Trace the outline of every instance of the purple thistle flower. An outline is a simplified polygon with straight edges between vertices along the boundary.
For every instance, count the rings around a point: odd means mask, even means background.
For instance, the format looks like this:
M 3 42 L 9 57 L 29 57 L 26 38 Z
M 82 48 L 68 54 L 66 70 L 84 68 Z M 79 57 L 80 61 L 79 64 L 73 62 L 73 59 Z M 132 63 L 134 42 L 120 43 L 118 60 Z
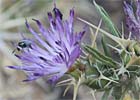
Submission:
M 37 24 L 39 30 L 41 34 L 42 35 L 37 34 L 28 23 L 26 20 L 26 25 L 29 31 L 31 32 L 35 39 L 25 39 L 21 41 L 23 41 L 22 48 L 20 47 L 22 50 L 21 54 L 15 54 L 17 58 L 19 58 L 21 61 L 23 65 L 21 66 L 8 66 L 13 69 L 22 70 L 26 72 L 27 74 L 27 79 L 23 81 L 31 81 L 37 79 L 42 76 L 48 76 L 48 81 L 54 82 L 58 80 L 61 77 L 69 70 L 81 53 L 80 43 L 83 36 L 85 32 L 85 30 L 76 34 L 73 31 L 73 27 L 74 11 L 72 8 L 70 11 L 70 16 L 68 20 L 63 21 L 62 18 L 63 16 L 61 12 L 55 7 L 53 11 L 55 16 L 54 19 L 50 11 L 48 14 L 48 18 L 50 23 L 50 28 L 46 29 L 41 23 L 39 20 L 33 19 Z
M 129 30 L 132 34 L 132 38 L 139 40 L 140 38 L 140 0 L 137 0 L 136 3 L 137 9 L 135 13 L 134 12 L 132 6 L 133 5 L 131 5 L 125 1 L 124 4 L 124 10 L 126 17 L 126 24 Z

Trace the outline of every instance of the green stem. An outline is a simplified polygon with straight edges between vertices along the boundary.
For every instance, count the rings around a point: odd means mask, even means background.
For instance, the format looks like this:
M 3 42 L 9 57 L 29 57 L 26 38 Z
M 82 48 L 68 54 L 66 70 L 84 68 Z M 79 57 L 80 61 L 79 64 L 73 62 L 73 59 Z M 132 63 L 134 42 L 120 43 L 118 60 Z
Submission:
M 78 82 L 74 84 L 74 89 L 73 100 L 76 100 L 77 95 L 79 88 L 81 84 L 84 80 L 84 75 L 81 75 L 81 76 L 78 81 Z
M 73 100 L 76 100 L 77 95 L 80 84 L 79 86 L 79 82 L 78 81 L 77 85 L 74 86 L 74 93 Z

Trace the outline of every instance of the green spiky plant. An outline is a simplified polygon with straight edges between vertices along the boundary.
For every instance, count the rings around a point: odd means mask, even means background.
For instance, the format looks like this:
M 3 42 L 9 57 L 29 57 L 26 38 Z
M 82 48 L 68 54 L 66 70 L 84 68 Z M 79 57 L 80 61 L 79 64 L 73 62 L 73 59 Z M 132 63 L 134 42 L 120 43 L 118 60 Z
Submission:
M 78 89 L 80 85 L 85 85 L 89 87 L 93 90 L 97 92 L 104 92 L 103 97 L 102 95 L 102 100 L 107 100 L 111 97 L 115 100 L 129 100 L 127 99 L 134 100 L 139 100 L 140 88 L 140 78 L 139 80 L 140 72 L 140 56 L 139 58 L 140 50 L 140 45 L 138 41 L 132 40 L 130 38 L 126 39 L 124 37 L 124 32 L 119 32 L 118 30 L 113 23 L 110 18 L 106 11 L 100 6 L 94 2 L 95 8 L 96 6 L 97 11 L 101 16 L 101 21 L 100 21 L 98 26 L 94 25 L 89 22 L 88 22 L 81 18 L 77 19 L 85 23 L 91 27 L 91 30 L 96 28 L 96 30 L 95 34 L 91 33 L 93 37 L 92 40 L 92 45 L 87 45 L 83 44 L 83 48 L 84 56 L 81 57 L 80 62 L 85 67 L 84 70 L 80 70 L 80 66 L 78 70 L 79 73 L 75 75 L 74 79 L 62 81 L 63 82 L 58 83 L 58 85 L 65 85 L 67 84 L 68 86 L 65 92 L 66 92 L 70 85 L 74 85 L 74 96 L 73 100 L 76 100 L 76 97 Z M 100 36 L 102 36 L 101 40 L 103 51 L 101 51 L 96 43 L 96 38 L 99 32 L 103 35 Z M 102 20 L 105 23 L 109 30 L 109 33 L 104 30 L 100 28 Z M 105 40 L 105 35 L 108 39 L 112 39 L 115 43 L 115 45 L 113 45 Z M 79 78 L 75 77 L 76 76 L 78 76 L 79 74 Z M 111 52 L 109 51 L 113 51 L 116 53 Z

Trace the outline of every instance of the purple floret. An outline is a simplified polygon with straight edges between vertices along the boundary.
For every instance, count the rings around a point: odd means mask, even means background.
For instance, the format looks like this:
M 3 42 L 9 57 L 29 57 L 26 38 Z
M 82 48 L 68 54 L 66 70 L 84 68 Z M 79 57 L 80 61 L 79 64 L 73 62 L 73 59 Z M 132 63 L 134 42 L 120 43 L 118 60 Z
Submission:
M 137 6 L 136 12 L 133 11 L 132 5 L 128 4 L 130 3 L 124 2 L 124 10 L 126 17 L 126 24 L 129 30 L 132 34 L 132 38 L 135 39 L 140 40 L 140 0 L 138 0 L 134 3 L 136 3 L 136 8 Z
M 9 68 L 26 71 L 25 72 L 27 73 L 27 79 L 23 81 L 31 81 L 39 78 L 43 76 L 47 76 L 48 77 L 48 81 L 54 82 L 58 80 L 61 77 L 69 70 L 81 53 L 80 42 L 81 44 L 81 39 L 83 36 L 85 32 L 85 30 L 82 30 L 84 31 L 77 33 L 79 34 L 74 33 L 73 28 L 74 11 L 72 8 L 70 11 L 70 16 L 68 20 L 63 21 L 62 18 L 63 16 L 59 9 L 58 9 L 55 7 L 53 11 L 54 13 L 54 19 L 51 12 L 48 13 L 48 17 L 50 25 L 50 28 L 45 28 L 39 20 L 33 19 L 36 23 L 41 34 L 38 34 L 28 23 L 26 19 L 26 25 L 28 29 L 32 34 L 34 37 L 34 39 L 30 39 L 29 41 L 31 42 L 31 47 L 29 48 L 23 48 L 21 53 L 19 54 L 15 54 L 17 58 L 19 58 L 22 63 L 22 66 L 9 66 Z

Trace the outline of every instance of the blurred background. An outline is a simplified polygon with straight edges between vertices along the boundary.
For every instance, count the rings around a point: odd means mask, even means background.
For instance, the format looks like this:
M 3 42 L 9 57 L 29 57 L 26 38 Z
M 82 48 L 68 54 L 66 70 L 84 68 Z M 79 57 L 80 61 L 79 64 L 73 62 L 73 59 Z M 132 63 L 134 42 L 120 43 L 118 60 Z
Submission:
M 12 44 L 12 42 L 18 42 L 21 38 L 20 33 L 26 33 L 26 36 L 30 36 L 29 31 L 26 29 L 25 24 L 25 19 L 27 19 L 30 24 L 36 29 L 36 26 L 32 18 L 39 19 L 44 25 L 48 26 L 47 13 L 48 11 L 52 11 L 53 7 L 53 0 L 0 0 L 0 100 L 72 100 L 72 89 L 68 91 L 68 93 L 64 96 L 62 96 L 64 91 L 65 87 L 59 87 L 55 88 L 46 83 L 45 78 L 45 77 L 32 82 L 31 82 L 26 83 L 21 81 L 26 78 L 25 74 L 23 72 L 9 69 L 5 66 L 12 65 L 20 65 L 20 61 L 12 54 L 12 52 L 15 48 Z M 76 19 L 76 17 L 80 17 L 96 25 L 98 25 L 100 18 L 95 9 L 92 0 L 56 0 L 57 7 L 63 12 L 64 19 L 66 19 L 67 18 L 69 14 L 69 10 L 74 7 L 75 11 L 75 30 L 78 31 L 83 28 L 84 24 Z M 104 7 L 117 27 L 121 28 L 121 24 L 124 18 L 123 15 L 123 9 L 122 4 L 123 0 L 96 0 L 97 3 Z M 93 100 L 88 88 L 85 86 L 81 86 L 81 87 L 78 94 L 78 100 Z M 90 43 L 90 31 L 87 31 L 85 36 L 84 37 L 83 41 L 87 43 Z M 97 97 L 97 100 L 100 100 L 102 93 L 98 93 L 94 95 Z M 102 24 L 102 27 L 104 27 L 104 24 Z

